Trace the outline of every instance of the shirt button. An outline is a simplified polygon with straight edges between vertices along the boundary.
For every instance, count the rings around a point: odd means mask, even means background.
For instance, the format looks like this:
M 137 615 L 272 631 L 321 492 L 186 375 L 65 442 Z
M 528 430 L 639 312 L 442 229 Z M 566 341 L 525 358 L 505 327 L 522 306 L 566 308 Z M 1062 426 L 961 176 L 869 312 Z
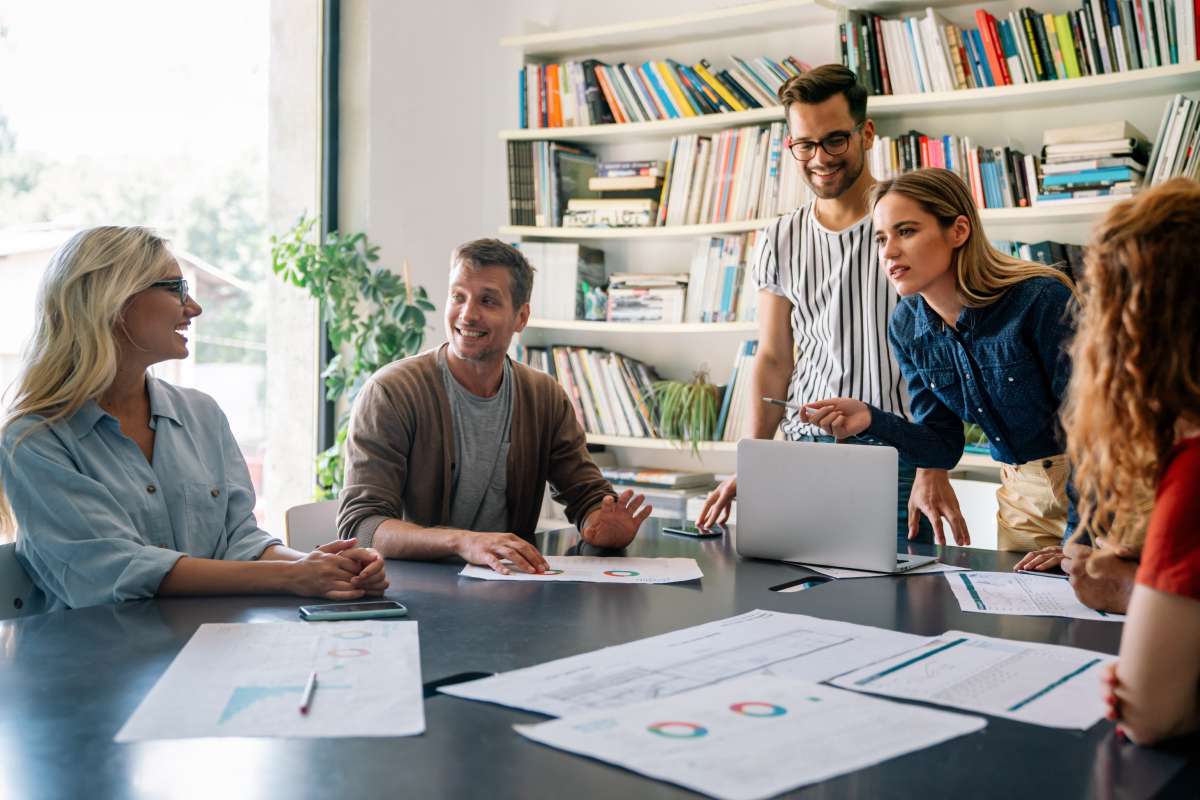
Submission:
M 1013 382 L 1014 380 L 1015 379 L 1011 376 L 1010 376 L 1006 379 L 1010 382 Z
M 218 497 L 220 493 L 219 489 L 215 488 L 212 488 L 210 492 L 210 493 L 213 498 L 217 498 Z
M 983 411 L 983 410 L 980 406 L 978 409 L 977 407 L 977 412 L 982 413 Z
M 937 388 L 937 384 L 931 382 L 931 388 L 935 389 Z
M 154 484 L 150 484 L 146 486 L 146 491 L 151 494 L 156 494 L 157 488 Z
M 1043 468 L 1049 469 L 1053 464 L 1052 460 L 1047 459 L 1042 462 Z

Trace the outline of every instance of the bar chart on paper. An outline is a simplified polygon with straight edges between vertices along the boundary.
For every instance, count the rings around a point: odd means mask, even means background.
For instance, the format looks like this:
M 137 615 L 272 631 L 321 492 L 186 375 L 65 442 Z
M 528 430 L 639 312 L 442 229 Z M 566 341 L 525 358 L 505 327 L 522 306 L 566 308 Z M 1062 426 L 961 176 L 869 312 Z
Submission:
M 176 738 L 248 736 L 313 737 L 418 735 L 424 728 L 416 622 L 354 622 L 237 624 L 202 624 L 117 735 L 116 742 Z M 308 712 L 299 713 L 309 674 L 316 672 L 318 679 Z

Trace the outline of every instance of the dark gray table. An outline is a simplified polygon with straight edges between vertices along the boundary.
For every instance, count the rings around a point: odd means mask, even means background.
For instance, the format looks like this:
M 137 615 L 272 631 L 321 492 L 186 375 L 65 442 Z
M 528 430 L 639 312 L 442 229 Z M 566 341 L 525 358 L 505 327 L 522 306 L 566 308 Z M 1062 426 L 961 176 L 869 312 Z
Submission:
M 134 745 L 115 744 L 111 739 L 201 623 L 295 620 L 299 599 L 280 597 L 157 600 L 60 612 L 0 623 L 0 798 L 101 798 L 186 796 L 204 798 L 517 797 L 680 797 L 692 793 L 522 739 L 510 727 L 543 717 L 443 695 L 426 700 L 427 733 L 412 738 L 303 740 L 260 739 L 180 740 Z M 423 679 L 428 682 L 467 671 L 505 671 L 762 608 L 824 617 L 930 635 L 949 629 L 1118 652 L 1119 624 L 962 613 L 941 575 L 847 580 L 789 594 L 770 590 L 810 573 L 782 563 L 738 559 L 727 540 L 695 540 L 663 534 L 651 523 L 627 554 L 695 557 L 706 574 L 701 582 L 659 586 L 506 583 L 460 579 L 454 564 L 389 562 L 390 595 L 406 604 L 420 627 Z M 1182 797 L 1200 797 L 1196 740 L 1157 751 L 1117 742 L 1108 722 L 1078 734 L 990 718 L 986 730 L 800 791 L 806 796 L 1026 798 L 1145 797 L 1163 790 Z M 1008 569 L 1013 555 L 945 547 L 944 561 L 979 569 Z M 571 530 L 544 536 L 547 553 L 578 552 L 578 536 Z

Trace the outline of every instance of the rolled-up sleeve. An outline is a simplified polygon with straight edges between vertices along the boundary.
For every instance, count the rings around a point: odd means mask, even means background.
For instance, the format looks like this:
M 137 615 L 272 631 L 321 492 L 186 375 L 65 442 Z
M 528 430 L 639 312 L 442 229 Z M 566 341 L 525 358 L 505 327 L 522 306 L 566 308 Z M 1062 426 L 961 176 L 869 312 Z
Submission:
M 271 546 L 284 544 L 281 540 L 260 529 L 253 511 L 256 499 L 248 468 L 225 415 L 221 413 L 220 418 L 221 444 L 228 495 L 225 525 L 224 549 L 215 553 L 214 558 L 245 561 L 256 560 Z
M 378 382 L 370 380 L 356 397 L 349 424 L 346 446 L 346 469 L 344 486 L 339 496 L 337 526 L 339 538 L 357 537 L 360 546 L 371 547 L 376 529 L 386 519 L 402 519 L 404 511 L 404 493 L 407 479 L 411 436 L 408 421 Z
M 80 472 L 65 446 L 51 429 L 42 427 L 12 446 L 24 426 L 12 425 L 4 437 L 6 456 L 0 459 L 0 473 L 5 493 L 20 524 L 17 550 L 36 585 L 69 607 L 90 606 L 153 596 L 183 553 L 144 544 L 129 516 L 104 485 Z

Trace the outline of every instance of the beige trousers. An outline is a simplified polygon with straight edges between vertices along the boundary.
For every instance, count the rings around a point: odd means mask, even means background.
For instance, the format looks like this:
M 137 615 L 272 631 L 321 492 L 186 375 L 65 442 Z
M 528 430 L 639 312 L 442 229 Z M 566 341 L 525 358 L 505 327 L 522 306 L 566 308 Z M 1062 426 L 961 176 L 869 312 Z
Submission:
M 1066 489 L 1068 470 L 1065 453 L 1014 466 L 1002 465 L 1002 483 L 996 494 L 999 505 L 997 516 L 999 550 L 1025 552 L 1060 544 L 1066 527 L 1068 508 Z

